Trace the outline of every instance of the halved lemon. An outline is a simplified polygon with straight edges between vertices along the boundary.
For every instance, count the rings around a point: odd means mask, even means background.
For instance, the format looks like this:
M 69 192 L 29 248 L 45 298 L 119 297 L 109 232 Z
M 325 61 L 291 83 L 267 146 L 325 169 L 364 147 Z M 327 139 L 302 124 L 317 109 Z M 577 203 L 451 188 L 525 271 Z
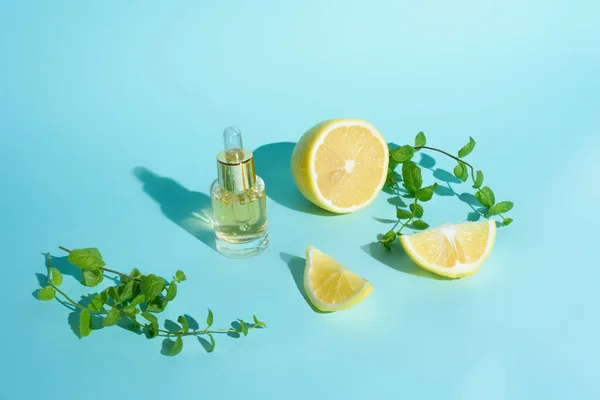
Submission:
M 385 182 L 387 173 L 389 152 L 387 144 L 382 136 L 373 125 L 364 120 L 347 118 L 326 121 L 316 125 L 305 133 L 295 147 L 291 161 L 291 168 L 294 179 L 301 193 L 310 201 L 322 208 L 337 213 L 349 213 L 366 207 L 376 198 Z
M 315 307 L 322 311 L 336 311 L 349 308 L 357 304 L 369 296 L 373 289 L 373 287 L 370 282 L 347 269 L 331 257 L 323 253 L 312 245 L 309 245 L 306 250 L 306 265 L 304 273 L 304 284 L 306 292 L 310 300 Z
M 465 277 L 476 273 L 490 254 L 495 241 L 496 231 L 495 221 L 487 220 L 486 221 L 461 223 L 456 225 L 448 224 L 422 232 L 410 235 L 400 235 L 400 241 L 408 256 L 417 264 L 423 268 L 439 275 L 454 278 Z

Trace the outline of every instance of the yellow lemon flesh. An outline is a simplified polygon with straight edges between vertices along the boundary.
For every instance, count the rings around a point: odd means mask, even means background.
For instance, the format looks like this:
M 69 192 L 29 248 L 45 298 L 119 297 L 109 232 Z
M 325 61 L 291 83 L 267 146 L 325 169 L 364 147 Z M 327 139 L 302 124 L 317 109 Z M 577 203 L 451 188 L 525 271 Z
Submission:
M 376 198 L 385 182 L 387 173 L 389 152 L 387 144 L 381 134 L 368 122 L 358 119 L 335 119 L 318 124 L 306 132 L 294 148 L 291 163 L 291 168 L 294 179 L 301 193 L 310 201 L 322 208 L 337 213 L 349 213 L 366 207 Z
M 400 241 L 408 256 L 419 266 L 436 274 L 453 278 L 465 277 L 476 273 L 490 254 L 495 241 L 496 231 L 496 225 L 493 220 L 486 221 L 461 223 L 456 225 L 448 224 L 422 232 L 411 235 L 400 235 Z
M 316 308 L 322 311 L 336 311 L 349 308 L 357 304 L 369 296 L 373 289 L 373 287 L 370 282 L 352 272 L 331 257 L 321 252 L 313 246 L 309 245 L 306 250 L 306 265 L 304 273 L 304 286 L 309 299 Z

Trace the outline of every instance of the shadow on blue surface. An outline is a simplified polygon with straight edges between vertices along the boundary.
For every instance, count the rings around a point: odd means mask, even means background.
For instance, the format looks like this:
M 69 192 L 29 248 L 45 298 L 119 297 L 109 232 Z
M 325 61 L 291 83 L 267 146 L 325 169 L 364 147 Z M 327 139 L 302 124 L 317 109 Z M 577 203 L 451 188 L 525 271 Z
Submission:
M 143 190 L 155 201 L 159 204 L 162 212 L 166 217 L 196 238 L 212 249 L 216 251 L 213 225 L 212 223 L 210 198 L 207 194 L 191 191 L 184 187 L 173 179 L 160 176 L 146 168 L 142 167 L 137 167 L 132 171 L 143 185 Z
M 281 258 L 287 265 L 298 290 L 306 302 L 311 308 L 315 313 L 325 314 L 330 312 L 325 312 L 318 309 L 312 304 L 307 295 L 304 286 L 304 272 L 306 261 L 304 258 L 292 255 L 288 253 L 282 252 L 280 254 Z
M 323 216 L 333 216 L 338 215 L 322 209 L 313 204 L 303 197 L 296 186 L 291 171 L 290 162 L 295 143 L 291 142 L 276 142 L 259 147 L 253 152 L 256 172 L 265 181 L 267 196 L 274 201 L 290 209 L 302 212 Z
M 384 246 L 377 242 L 374 242 L 361 246 L 361 249 L 374 258 L 389 267 L 402 272 L 420 277 L 438 280 L 452 280 L 452 279 L 436 275 L 425 270 L 416 265 L 406 254 L 400 244 L 395 241 L 393 242 L 391 250 L 387 250 Z

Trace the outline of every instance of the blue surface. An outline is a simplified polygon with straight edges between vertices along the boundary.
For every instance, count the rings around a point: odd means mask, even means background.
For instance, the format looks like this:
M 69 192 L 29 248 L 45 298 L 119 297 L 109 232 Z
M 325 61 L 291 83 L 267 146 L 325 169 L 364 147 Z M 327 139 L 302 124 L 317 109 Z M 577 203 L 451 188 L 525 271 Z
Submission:
M 0 198 L 3 266 L 0 399 L 75 399 L 197 397 L 360 399 L 434 398 L 439 399 L 599 399 L 599 296 L 597 246 L 600 132 L 600 6 L 594 1 L 286 1 L 84 1 L 41 2 L 4 0 L 0 4 Z M 390 142 L 407 143 L 422 129 L 432 144 L 455 152 L 472 135 L 479 143 L 469 160 L 481 168 L 500 199 L 514 200 L 514 226 L 500 230 L 493 253 L 478 275 L 458 281 L 437 280 L 413 266 L 397 249 L 387 254 L 370 242 L 388 226 L 374 218 L 393 218 L 394 210 L 383 193 L 371 207 L 348 216 L 323 216 L 299 197 L 290 180 L 287 162 L 293 144 L 313 123 L 343 115 L 372 121 Z M 216 351 L 208 355 L 197 341 L 188 337 L 182 353 L 173 359 L 160 354 L 161 339 L 149 340 L 119 328 L 103 329 L 80 341 L 69 329 L 69 311 L 56 302 L 41 303 L 32 296 L 44 267 L 42 251 L 62 256 L 56 246 L 100 248 L 111 268 L 141 268 L 168 276 L 180 267 L 189 276 L 165 314 L 171 319 L 184 312 L 203 320 L 207 306 L 213 309 L 218 327 L 257 314 L 270 328 L 241 339 L 218 337 Z M 211 233 L 192 212 L 206 203 L 222 129 L 234 123 L 244 130 L 247 145 L 256 150 L 258 170 L 268 183 L 271 244 L 267 251 L 252 260 L 228 260 L 214 251 Z M 309 242 L 369 279 L 376 288 L 369 299 L 349 311 L 318 315 L 307 305 L 294 280 Z M 426 207 L 426 219 L 433 225 L 464 220 L 472 209 L 456 197 L 438 196 Z M 65 276 L 64 288 L 76 296 L 86 292 L 72 276 Z M 435 168 L 452 170 L 452 162 L 434 154 Z M 470 186 L 450 184 L 460 194 Z

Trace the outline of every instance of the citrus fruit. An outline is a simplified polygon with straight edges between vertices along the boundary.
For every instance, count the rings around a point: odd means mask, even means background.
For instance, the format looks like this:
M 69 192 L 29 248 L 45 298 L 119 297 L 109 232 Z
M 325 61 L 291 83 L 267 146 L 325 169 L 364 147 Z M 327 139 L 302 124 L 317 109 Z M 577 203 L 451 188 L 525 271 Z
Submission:
M 344 118 L 325 121 L 314 126 L 305 133 L 295 147 L 291 158 L 291 168 L 294 179 L 301 193 L 310 201 L 320 207 L 335 213 L 347 213 L 362 209 L 370 204 L 380 192 L 387 174 L 389 151 L 385 140 L 373 125 L 364 120 Z
M 400 235 L 400 241 L 408 256 L 421 267 L 439 275 L 454 278 L 464 277 L 474 274 L 480 268 L 491 252 L 495 241 L 496 231 L 495 221 L 488 220 L 479 222 L 468 222 L 454 225 L 448 224 L 422 232 L 410 235 Z
M 370 282 L 352 272 L 331 257 L 323 253 L 313 246 L 309 245 L 306 250 L 306 265 L 304 273 L 304 286 L 309 299 L 316 308 L 322 311 L 336 311 L 349 308 L 357 304 L 369 296 L 373 289 L 373 287 Z

